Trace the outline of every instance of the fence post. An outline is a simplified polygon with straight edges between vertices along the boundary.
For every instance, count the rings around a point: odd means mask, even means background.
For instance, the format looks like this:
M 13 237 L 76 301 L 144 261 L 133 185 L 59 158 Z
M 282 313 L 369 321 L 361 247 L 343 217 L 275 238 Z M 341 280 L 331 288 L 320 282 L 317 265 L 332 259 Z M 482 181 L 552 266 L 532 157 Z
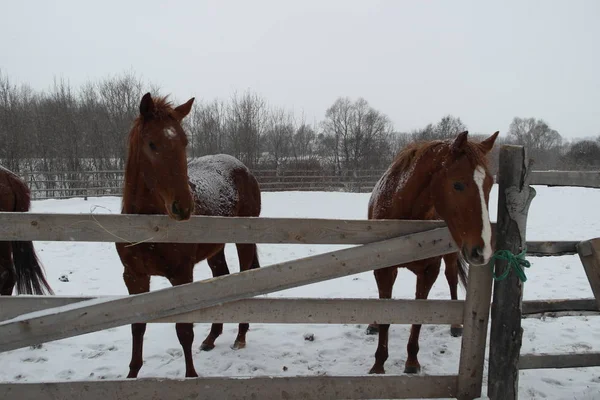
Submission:
M 492 286 L 492 275 L 489 266 L 469 267 L 467 291 L 464 307 L 464 316 L 462 341 L 459 368 L 457 399 L 462 400 L 472 400 L 481 396 L 485 356 L 485 352 Z
M 518 396 L 519 358 L 522 339 L 521 317 L 522 313 L 522 283 L 512 270 L 505 279 L 494 283 L 493 301 L 491 312 L 490 344 L 488 386 L 488 396 L 492 400 L 516 400 Z M 529 185 L 529 167 L 524 146 L 505 145 L 501 147 L 499 165 L 498 212 L 496 231 L 496 250 L 507 250 L 515 254 L 522 252 L 526 245 L 526 226 L 529 207 L 536 193 Z M 496 260 L 495 265 L 495 272 L 498 277 L 509 267 L 505 260 Z

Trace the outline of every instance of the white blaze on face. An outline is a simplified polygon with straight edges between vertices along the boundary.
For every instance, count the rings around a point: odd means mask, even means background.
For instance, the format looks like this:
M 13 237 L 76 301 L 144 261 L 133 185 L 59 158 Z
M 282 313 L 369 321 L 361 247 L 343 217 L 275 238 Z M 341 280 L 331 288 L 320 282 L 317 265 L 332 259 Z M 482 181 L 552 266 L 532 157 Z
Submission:
M 486 177 L 485 170 L 482 166 L 477 166 L 474 172 L 474 176 L 473 177 L 479 191 L 481 204 L 482 230 L 482 238 L 484 245 L 483 256 L 486 261 L 490 259 L 492 255 L 491 238 L 492 237 L 491 224 L 489 219 L 489 215 L 485 200 L 483 185 L 485 177 Z
M 164 130 L 164 132 L 165 136 L 169 139 L 172 139 L 176 137 L 177 136 L 177 132 L 174 127 L 169 127 Z

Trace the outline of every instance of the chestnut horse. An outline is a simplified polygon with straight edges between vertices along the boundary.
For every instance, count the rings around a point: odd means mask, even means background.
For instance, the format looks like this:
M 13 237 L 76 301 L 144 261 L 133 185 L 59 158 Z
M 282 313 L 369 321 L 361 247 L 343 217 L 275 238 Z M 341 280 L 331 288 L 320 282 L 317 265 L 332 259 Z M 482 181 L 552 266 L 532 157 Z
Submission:
M 375 186 L 369 202 L 368 219 L 377 219 L 444 220 L 460 251 L 444 256 L 447 278 L 450 285 L 452 298 L 456 299 L 456 276 L 460 275 L 466 285 L 466 263 L 479 266 L 488 263 L 493 253 L 492 247 L 493 239 L 488 210 L 489 194 L 494 181 L 488 169 L 487 155 L 493 147 L 499 131 L 479 143 L 468 140 L 468 132 L 462 132 L 453 140 L 439 140 L 410 144 L 400 152 Z M 442 256 L 373 271 L 381 298 L 390 298 L 399 267 L 407 268 L 417 276 L 416 289 L 416 299 L 426 299 L 439 274 Z M 384 364 L 388 357 L 388 338 L 389 324 L 370 325 L 369 330 L 379 332 L 379 340 L 374 364 L 369 373 L 385 373 Z M 419 349 L 418 343 L 421 325 L 412 325 L 407 348 L 408 356 L 405 365 L 405 373 L 416 373 L 421 370 L 417 356 Z
M 0 241 L 0 295 L 11 295 L 16 283 L 18 294 L 54 294 L 44 275 L 43 268 L 36 254 L 32 241 Z M 27 212 L 30 208 L 30 190 L 22 179 L 7 169 L 0 167 L 0 212 Z
M 227 155 L 218 155 L 196 158 L 188 163 L 186 157 L 187 136 L 181 125 L 183 118 L 190 112 L 194 98 L 175 108 L 163 98 L 152 98 L 149 92 L 140 100 L 139 113 L 129 134 L 128 156 L 126 161 L 122 214 L 166 214 L 176 221 L 188 220 L 193 215 L 228 216 L 259 216 L 261 208 L 261 195 L 258 183 L 247 167 L 235 158 Z M 214 277 L 229 274 L 224 251 L 225 244 L 175 243 L 141 243 L 133 245 L 117 242 L 116 247 L 124 268 L 123 278 L 130 294 L 138 294 L 150 291 L 150 276 L 164 276 L 175 286 L 192 282 L 194 265 L 206 258 Z M 192 348 L 194 336 L 193 323 L 176 323 L 176 332 L 185 357 L 186 377 L 198 377 L 193 363 Z M 136 378 L 143 363 L 142 350 L 146 323 L 132 324 L 132 354 L 128 378 Z M 236 244 L 241 271 L 260 267 L 255 244 Z M 222 332 L 223 324 L 212 324 L 210 332 L 202 344 L 201 350 L 212 350 L 216 339 Z M 232 348 L 239 349 L 244 347 L 249 324 L 240 322 L 238 334 Z

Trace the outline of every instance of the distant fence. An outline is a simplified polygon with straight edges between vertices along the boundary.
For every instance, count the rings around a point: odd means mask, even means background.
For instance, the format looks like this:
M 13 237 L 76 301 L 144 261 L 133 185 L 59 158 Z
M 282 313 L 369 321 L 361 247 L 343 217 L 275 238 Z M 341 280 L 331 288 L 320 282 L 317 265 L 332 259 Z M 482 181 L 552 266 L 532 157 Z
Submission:
M 252 171 L 259 182 L 262 191 L 266 192 L 275 191 L 333 191 L 363 193 L 370 193 L 385 170 L 351 170 L 336 174 L 329 171 L 299 170 L 263 170 L 259 169 Z M 123 170 L 107 170 L 105 171 L 32 172 L 20 173 L 21 177 L 26 181 L 31 190 L 33 198 L 38 200 L 83 197 L 122 196 Z M 600 171 L 531 171 L 531 185 L 594 187 L 600 187 Z

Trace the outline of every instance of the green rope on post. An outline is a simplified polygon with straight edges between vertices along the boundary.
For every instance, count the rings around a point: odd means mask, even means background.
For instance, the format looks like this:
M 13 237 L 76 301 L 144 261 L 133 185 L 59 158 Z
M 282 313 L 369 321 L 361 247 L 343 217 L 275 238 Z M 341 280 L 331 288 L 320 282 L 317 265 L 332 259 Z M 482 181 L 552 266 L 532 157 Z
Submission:
M 526 251 L 526 247 L 522 252 L 516 255 L 511 252 L 507 250 L 499 250 L 495 252 L 491 259 L 490 267 L 491 267 L 494 280 L 499 281 L 505 280 L 512 268 L 517 275 L 521 282 L 525 282 L 527 279 L 524 269 L 531 266 L 530 262 L 525 259 Z M 507 261 L 507 266 L 504 272 L 499 277 L 495 275 L 494 268 L 495 260 L 503 260 Z

